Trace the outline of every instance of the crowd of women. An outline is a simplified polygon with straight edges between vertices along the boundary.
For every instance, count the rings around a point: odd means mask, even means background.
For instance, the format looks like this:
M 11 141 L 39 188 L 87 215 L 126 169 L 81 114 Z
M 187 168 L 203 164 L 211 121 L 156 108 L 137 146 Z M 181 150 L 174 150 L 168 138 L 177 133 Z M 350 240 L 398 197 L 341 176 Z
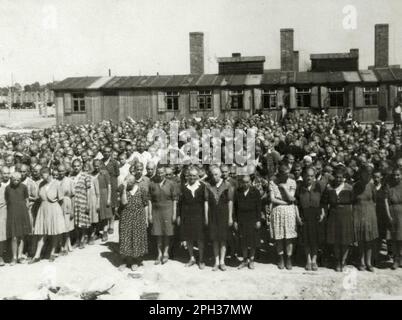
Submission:
M 98 240 L 107 242 L 118 219 L 119 250 L 122 260 L 121 271 L 128 267 L 135 271 L 155 243 L 155 264 L 166 264 L 177 247 L 184 246 L 188 252 L 188 267 L 198 264 L 200 270 L 206 267 L 209 244 L 212 244 L 213 260 L 212 271 L 226 270 L 226 256 L 239 257 L 239 268 L 254 269 L 262 247 L 274 244 L 279 269 L 292 269 L 295 253 L 304 252 L 303 264 L 307 270 L 317 271 L 319 264 L 326 267 L 329 260 L 338 272 L 356 255 L 355 264 L 358 269 L 372 271 L 380 261 L 379 248 L 384 245 L 392 258 L 391 267 L 396 270 L 402 263 L 402 193 L 401 172 L 402 168 L 401 129 L 399 125 L 389 128 L 383 123 L 364 125 L 321 114 L 295 115 L 290 113 L 280 122 L 273 121 L 268 115 L 256 115 L 247 118 L 227 119 L 177 119 L 181 130 L 192 128 L 198 132 L 205 128 L 255 129 L 256 134 L 255 159 L 242 171 L 239 164 L 189 165 L 171 165 L 161 163 L 162 154 L 146 136 L 154 128 L 169 130 L 169 122 L 129 119 L 116 124 L 107 121 L 97 124 L 61 125 L 27 134 L 11 133 L 0 137 L 0 266 L 5 265 L 6 252 L 9 256 L 9 265 L 38 262 L 47 254 L 50 262 L 77 249 L 82 249 Z

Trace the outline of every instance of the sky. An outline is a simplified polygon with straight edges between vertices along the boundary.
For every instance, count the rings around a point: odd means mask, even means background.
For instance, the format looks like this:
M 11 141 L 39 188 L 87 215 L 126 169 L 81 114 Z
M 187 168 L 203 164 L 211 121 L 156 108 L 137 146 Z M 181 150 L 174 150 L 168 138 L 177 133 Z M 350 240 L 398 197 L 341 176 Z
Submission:
M 205 57 L 205 73 L 217 73 L 217 57 L 230 56 L 232 52 L 240 52 L 244 55 L 266 55 L 265 69 L 277 69 L 280 65 L 280 28 L 294 28 L 295 50 L 300 50 L 300 70 L 306 70 L 309 65 L 309 54 L 317 53 L 348 52 L 350 48 L 360 48 L 360 68 L 365 69 L 374 62 L 374 24 L 387 22 L 390 26 L 390 64 L 402 64 L 402 1 L 398 0 L 227 0 L 32 0 L 0 0 L 0 86 L 8 86 L 12 81 L 24 84 L 36 82 L 44 83 L 73 76 L 107 76 L 109 67 L 114 75 L 122 75 L 189 74 L 189 32 L 196 31 L 204 32 Z

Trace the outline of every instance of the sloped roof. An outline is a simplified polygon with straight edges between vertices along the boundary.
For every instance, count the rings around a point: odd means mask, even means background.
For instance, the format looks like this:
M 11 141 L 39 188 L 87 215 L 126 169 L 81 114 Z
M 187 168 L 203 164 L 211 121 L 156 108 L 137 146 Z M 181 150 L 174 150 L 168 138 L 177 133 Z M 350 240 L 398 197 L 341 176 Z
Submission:
M 361 78 L 363 82 L 378 82 L 378 80 L 373 70 L 360 70 L 359 73 Z
M 53 90 L 96 90 L 131 89 L 174 88 L 216 87 L 257 86 L 269 86 L 304 85 L 354 83 L 402 82 L 402 69 L 398 68 L 382 68 L 380 69 L 355 71 L 345 72 L 301 72 L 270 70 L 265 70 L 263 74 L 250 74 L 246 75 L 242 74 L 230 75 L 209 74 L 197 75 L 166 75 L 144 76 L 102 77 L 76 77 L 68 78 L 56 84 Z
M 84 89 L 90 86 L 96 81 L 100 79 L 102 77 L 70 77 L 61 81 L 54 85 L 53 90 L 58 90 L 60 89 L 67 90 Z

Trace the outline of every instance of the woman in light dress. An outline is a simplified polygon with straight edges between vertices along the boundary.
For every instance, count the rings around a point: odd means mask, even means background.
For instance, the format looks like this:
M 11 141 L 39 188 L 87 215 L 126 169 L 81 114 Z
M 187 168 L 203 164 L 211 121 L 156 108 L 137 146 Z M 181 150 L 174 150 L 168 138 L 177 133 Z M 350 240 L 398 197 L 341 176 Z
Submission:
M 60 186 L 60 182 L 52 177 L 48 168 L 43 168 L 41 171 L 43 181 L 39 189 L 39 195 L 41 202 L 36 219 L 33 234 L 39 236 L 35 255 L 29 263 L 35 263 L 40 261 L 42 249 L 44 245 L 45 237 L 51 237 L 51 248 L 49 261 L 53 262 L 56 258 L 55 252 L 60 236 L 66 232 L 66 226 L 62 208 L 59 203 L 63 198 Z

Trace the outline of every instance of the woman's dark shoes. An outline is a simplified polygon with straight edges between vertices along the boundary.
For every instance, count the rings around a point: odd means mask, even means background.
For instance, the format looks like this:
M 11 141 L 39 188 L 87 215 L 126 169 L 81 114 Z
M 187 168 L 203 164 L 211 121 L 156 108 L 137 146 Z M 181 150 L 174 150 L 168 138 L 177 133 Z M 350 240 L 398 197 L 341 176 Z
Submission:
M 308 262 L 307 261 L 305 268 L 306 271 L 311 271 L 312 269 L 312 264 Z
M 81 242 L 78 247 L 80 249 L 84 249 L 85 247 L 85 246 L 84 242 Z
M 221 271 L 226 271 L 227 269 L 226 265 L 224 264 L 220 264 L 219 267 Z
M 288 270 L 292 270 L 292 264 L 291 257 L 287 257 L 286 264 L 286 269 Z
M 368 267 L 367 265 L 367 270 L 370 272 L 374 272 L 374 267 L 370 265 Z
M 283 270 L 285 267 L 283 255 L 279 255 L 278 262 L 278 268 L 281 270 Z
M 311 267 L 312 271 L 318 271 L 318 267 L 317 263 L 312 263 Z
M 57 257 L 55 255 L 51 255 L 49 259 L 49 262 L 54 262 L 55 261 Z
M 113 235 L 114 231 L 112 228 L 109 228 L 108 230 L 108 234 L 111 235 Z
M 40 261 L 40 258 L 33 258 L 27 263 L 32 264 L 36 263 Z

